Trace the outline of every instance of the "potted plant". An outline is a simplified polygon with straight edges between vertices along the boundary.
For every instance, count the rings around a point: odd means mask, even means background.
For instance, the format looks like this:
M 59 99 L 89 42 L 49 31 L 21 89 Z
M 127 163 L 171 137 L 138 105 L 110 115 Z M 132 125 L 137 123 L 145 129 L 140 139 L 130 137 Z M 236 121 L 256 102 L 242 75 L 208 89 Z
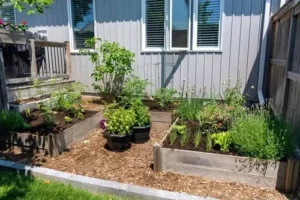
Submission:
M 4 22 L 3 19 L 0 19 L 0 42 L 3 43 L 11 43 L 22 44 L 26 44 L 27 42 L 28 35 L 26 35 L 26 31 L 28 30 L 27 22 L 25 21 L 24 21 L 20 24 L 16 24 L 8 22 Z
M 132 129 L 134 125 L 135 121 L 135 114 L 133 110 L 131 109 L 125 109 L 122 107 L 118 108 L 111 108 L 107 110 L 106 109 L 105 116 L 107 119 L 107 124 L 106 129 L 104 135 L 110 148 L 113 150 L 118 150 L 130 148 L 130 138 L 132 134 Z
M 132 141 L 135 143 L 143 143 L 148 141 L 150 137 L 151 124 L 150 119 L 149 109 L 145 106 L 144 106 L 142 102 L 136 102 L 132 107 L 135 113 L 135 123 L 133 129 Z

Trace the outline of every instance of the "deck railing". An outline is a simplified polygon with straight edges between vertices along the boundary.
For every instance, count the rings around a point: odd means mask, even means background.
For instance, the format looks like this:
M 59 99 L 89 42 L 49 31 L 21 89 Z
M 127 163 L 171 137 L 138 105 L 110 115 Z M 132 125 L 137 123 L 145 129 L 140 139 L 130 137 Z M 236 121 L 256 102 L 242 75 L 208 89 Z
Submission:
M 56 77 L 65 76 L 70 76 L 70 56 L 69 43 L 67 42 L 38 41 L 33 39 L 29 39 L 27 44 L 10 44 L 0 43 L 0 47 L 3 53 L 4 66 L 7 83 L 26 82 L 36 78 Z

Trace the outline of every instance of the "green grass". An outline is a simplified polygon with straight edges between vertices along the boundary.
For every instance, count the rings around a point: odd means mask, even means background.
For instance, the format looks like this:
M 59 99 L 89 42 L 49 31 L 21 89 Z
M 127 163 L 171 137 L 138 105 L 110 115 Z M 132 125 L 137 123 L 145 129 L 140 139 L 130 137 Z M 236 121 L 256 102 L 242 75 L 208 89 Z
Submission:
M 0 172 L 0 200 L 61 200 L 120 200 L 126 200 L 122 198 L 105 195 L 96 195 L 83 190 L 74 189 L 71 185 L 66 185 L 54 182 L 42 181 L 31 177 L 27 177 L 13 173 L 4 172 Z

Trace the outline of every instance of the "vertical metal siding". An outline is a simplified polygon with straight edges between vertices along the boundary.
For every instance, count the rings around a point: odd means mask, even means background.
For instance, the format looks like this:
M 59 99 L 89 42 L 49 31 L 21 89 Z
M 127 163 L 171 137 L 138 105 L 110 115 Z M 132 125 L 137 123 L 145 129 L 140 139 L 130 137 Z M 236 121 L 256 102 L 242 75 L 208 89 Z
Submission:
M 136 54 L 134 66 L 134 73 L 140 77 L 151 81 L 152 85 L 147 88 L 148 92 L 153 94 L 155 90 L 168 83 L 167 87 L 173 87 L 179 91 L 182 86 L 183 79 L 186 79 L 186 84 L 190 87 L 196 86 L 197 92 L 205 86 L 208 92 L 214 90 L 215 95 L 223 91 L 223 82 L 231 78 L 232 86 L 236 82 L 239 69 L 245 93 L 250 92 L 252 99 L 256 99 L 256 91 L 258 79 L 259 55 L 260 40 L 263 11 L 265 0 L 225 0 L 225 5 L 223 14 L 222 35 L 222 51 L 214 53 L 208 52 L 170 53 L 141 53 L 141 0 L 96 0 L 96 30 L 97 36 L 105 40 L 118 42 Z M 67 4 L 65 0 L 57 0 L 52 8 L 39 17 L 29 16 L 29 17 L 24 14 L 18 14 L 17 19 L 19 20 L 26 19 L 34 30 L 41 29 L 48 29 L 49 40 L 62 41 L 69 40 L 67 8 Z M 86 56 L 73 54 L 72 58 L 73 76 L 76 80 L 88 85 L 88 91 L 92 92 L 93 89 L 91 85 L 93 81 L 90 75 L 94 68 Z M 256 88 L 253 90 L 249 89 L 252 85 Z

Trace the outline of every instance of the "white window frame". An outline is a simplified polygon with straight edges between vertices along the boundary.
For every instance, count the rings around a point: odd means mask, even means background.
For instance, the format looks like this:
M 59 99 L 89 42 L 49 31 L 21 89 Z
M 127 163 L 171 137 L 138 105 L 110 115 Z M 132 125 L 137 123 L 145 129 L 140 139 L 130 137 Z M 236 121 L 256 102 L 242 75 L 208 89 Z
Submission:
M 17 23 L 17 19 L 16 10 L 11 2 L 3 2 L 2 8 L 4 8 L 4 6 L 12 6 L 13 7 L 14 15 L 14 19 L 15 19 L 14 23 Z
M 191 44 L 190 46 L 191 40 L 190 42 L 191 36 L 190 37 L 191 33 L 191 5 L 192 0 L 189 0 L 188 11 L 189 14 L 188 19 L 188 30 L 187 37 L 188 35 L 187 42 L 188 44 L 186 48 L 182 47 L 172 47 L 172 24 L 173 18 L 172 13 L 172 9 L 173 1 L 175 0 L 170 0 L 169 11 L 170 20 L 169 21 L 169 45 L 168 45 L 170 50 L 173 51 L 186 51 L 191 49 Z
M 166 14 L 167 0 L 164 0 L 165 12 L 165 17 L 164 24 L 165 28 L 164 33 L 165 37 L 164 40 L 165 42 L 164 47 L 147 47 L 147 38 L 146 33 L 147 35 L 146 26 L 146 0 L 142 0 L 142 17 L 141 21 L 142 31 L 142 51 L 149 52 L 160 52 L 165 50 L 166 44 L 166 28 L 167 22 L 166 24 L 167 19 L 166 18 Z
M 67 0 L 68 16 L 68 23 L 69 35 L 70 49 L 71 53 L 79 53 L 80 49 L 75 49 L 74 40 L 73 22 L 72 17 L 72 6 L 71 1 L 73 0 Z M 94 26 L 94 37 L 98 37 L 97 36 L 96 29 L 97 31 L 96 22 L 96 0 L 93 0 L 93 8 Z M 95 50 L 93 49 L 88 49 L 91 50 Z
M 224 7 L 224 0 L 220 0 L 220 11 L 219 28 L 218 47 L 199 47 L 198 44 L 198 22 L 198 0 L 194 0 L 193 11 L 193 37 L 193 46 L 192 50 L 195 51 L 212 52 L 221 51 L 222 49 L 222 33 L 223 29 Z

